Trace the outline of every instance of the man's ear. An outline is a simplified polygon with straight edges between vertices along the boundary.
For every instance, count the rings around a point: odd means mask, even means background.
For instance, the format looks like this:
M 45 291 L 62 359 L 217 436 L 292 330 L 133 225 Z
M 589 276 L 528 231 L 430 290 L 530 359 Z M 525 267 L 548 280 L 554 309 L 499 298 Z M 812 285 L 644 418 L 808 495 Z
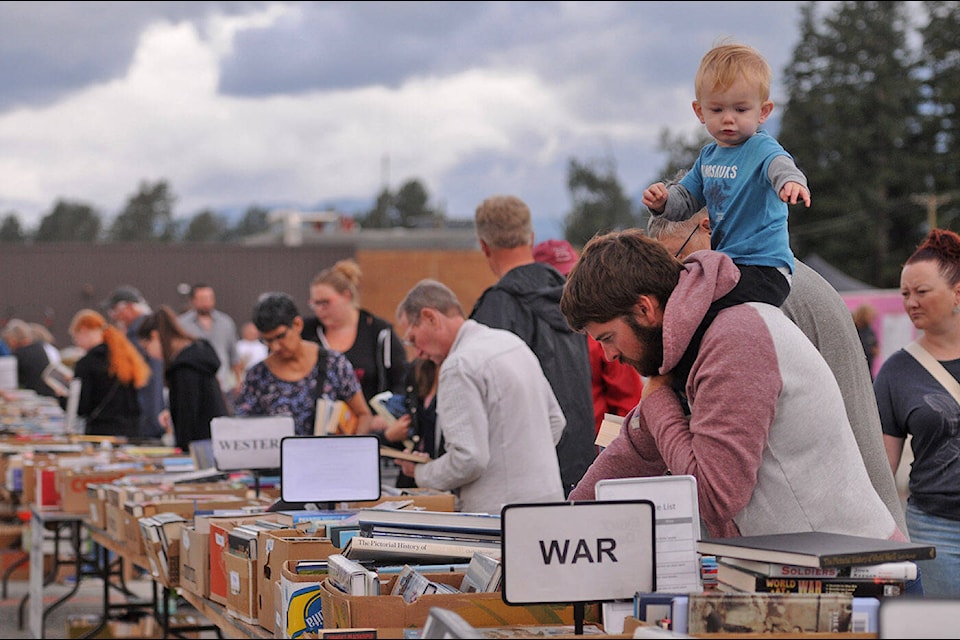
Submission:
M 645 294 L 638 297 L 637 302 L 633 305 L 632 310 L 641 326 L 655 326 L 659 318 L 658 313 L 660 306 L 656 299 L 649 295 Z
M 705 217 L 698 223 L 704 233 L 705 232 L 708 236 L 711 234 L 710 223 L 709 217 Z
M 437 309 L 426 307 L 421 310 L 421 313 L 419 319 L 422 323 L 425 322 L 431 327 L 435 327 L 438 325 L 441 315 Z
M 490 257 L 490 249 L 485 240 L 479 239 L 480 248 L 484 256 L 488 258 Z

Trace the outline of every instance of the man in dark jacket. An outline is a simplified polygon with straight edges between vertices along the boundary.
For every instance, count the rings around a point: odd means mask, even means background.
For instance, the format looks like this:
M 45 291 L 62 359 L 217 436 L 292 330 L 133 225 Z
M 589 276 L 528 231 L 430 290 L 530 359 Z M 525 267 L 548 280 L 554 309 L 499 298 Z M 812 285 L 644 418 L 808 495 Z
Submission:
M 483 201 L 476 210 L 475 219 L 479 243 L 492 271 L 500 280 L 484 292 L 474 306 L 470 318 L 486 325 L 511 331 L 524 340 L 537 356 L 563 411 L 567 423 L 557 451 L 565 494 L 570 492 L 593 461 L 596 454 L 589 357 L 586 335 L 571 331 L 560 310 L 559 304 L 565 280 L 557 270 L 546 264 L 536 262 L 533 255 L 534 236 L 529 207 L 516 196 L 494 196 Z

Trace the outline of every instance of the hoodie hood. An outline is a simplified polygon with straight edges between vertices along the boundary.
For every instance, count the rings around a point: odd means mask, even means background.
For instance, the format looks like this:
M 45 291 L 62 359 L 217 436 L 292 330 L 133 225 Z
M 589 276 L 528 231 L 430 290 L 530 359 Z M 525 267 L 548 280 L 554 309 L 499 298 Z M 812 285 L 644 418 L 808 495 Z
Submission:
M 555 268 L 543 263 L 535 262 L 513 268 L 500 279 L 490 290 L 500 289 L 509 293 L 518 300 L 535 315 L 541 318 L 554 330 L 572 333 L 559 307 L 565 279 Z
M 740 271 L 726 254 L 711 250 L 702 250 L 690 254 L 684 262 L 684 269 L 680 275 L 679 281 L 666 303 L 663 320 L 663 362 L 660 369 L 661 375 L 672 371 L 678 364 L 711 304 L 731 291 L 740 279 Z
M 183 349 L 174 359 L 168 368 L 168 372 L 181 368 L 190 368 L 202 373 L 215 376 L 220 366 L 220 361 L 213 346 L 206 339 L 197 339 L 194 343 Z

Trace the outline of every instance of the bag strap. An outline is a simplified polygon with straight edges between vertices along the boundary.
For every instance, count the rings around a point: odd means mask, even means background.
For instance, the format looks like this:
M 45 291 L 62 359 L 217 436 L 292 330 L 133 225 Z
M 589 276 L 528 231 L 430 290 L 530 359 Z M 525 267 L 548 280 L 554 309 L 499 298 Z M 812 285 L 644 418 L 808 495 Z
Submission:
M 115 379 L 113 384 L 107 394 L 95 408 L 86 418 L 86 422 L 92 422 L 96 420 L 116 393 L 116 392 L 120 385 L 119 380 Z
M 389 389 L 389 385 L 388 372 L 392 365 L 391 342 L 391 328 L 383 328 L 378 334 L 376 353 L 376 361 L 378 380 L 378 393 Z
M 941 363 L 937 360 L 915 340 L 904 347 L 904 350 L 914 357 L 919 363 L 925 367 L 928 371 L 952 396 L 960 405 L 960 383 L 945 369 Z

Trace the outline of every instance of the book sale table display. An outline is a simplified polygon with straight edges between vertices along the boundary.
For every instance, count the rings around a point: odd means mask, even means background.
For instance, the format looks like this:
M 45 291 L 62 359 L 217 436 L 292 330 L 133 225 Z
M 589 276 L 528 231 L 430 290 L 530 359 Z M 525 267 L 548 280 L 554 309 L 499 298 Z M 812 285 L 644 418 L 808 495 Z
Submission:
M 34 637 L 61 637 L 46 623 L 49 611 L 70 601 L 44 602 L 43 588 L 51 573 L 49 546 L 54 530 L 78 578 L 103 580 L 101 624 L 85 629 L 84 636 L 145 637 L 117 631 L 118 618 L 138 611 L 156 621 L 153 632 L 164 637 L 211 632 L 234 638 L 375 637 L 640 637 L 655 630 L 676 635 L 882 638 L 884 602 L 917 605 L 924 601 L 895 596 L 916 574 L 914 561 L 934 556 L 933 547 L 813 533 L 715 540 L 701 538 L 693 477 L 635 478 L 598 485 L 597 502 L 506 505 L 500 515 L 457 514 L 452 493 L 415 490 L 392 496 L 381 484 L 379 444 L 370 436 L 290 436 L 284 420 L 215 429 L 217 440 L 209 445 L 215 467 L 200 470 L 196 456 L 79 441 L 46 441 L 44 445 L 0 442 L 5 479 L 19 478 L 13 494 L 30 507 L 29 595 L 22 601 L 20 621 Z M 111 591 L 136 566 L 154 580 L 152 600 L 114 602 Z M 929 621 L 958 619 L 957 603 L 930 602 Z M 260 487 L 255 473 L 280 469 L 279 488 Z M 173 614 L 169 605 L 179 598 L 189 604 Z M 704 567 L 715 566 L 716 588 Z

